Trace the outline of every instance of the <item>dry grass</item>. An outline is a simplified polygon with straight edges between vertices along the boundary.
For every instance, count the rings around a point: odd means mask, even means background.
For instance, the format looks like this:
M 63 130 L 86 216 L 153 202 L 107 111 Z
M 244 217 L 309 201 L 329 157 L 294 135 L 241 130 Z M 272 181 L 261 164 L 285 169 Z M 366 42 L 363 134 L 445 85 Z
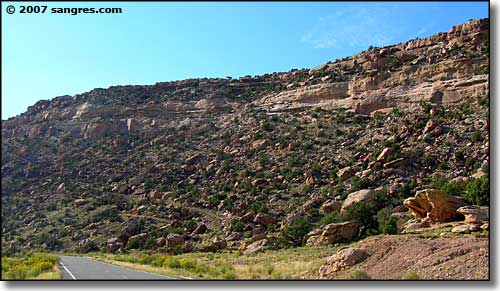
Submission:
M 61 278 L 61 274 L 58 265 L 55 265 L 52 270 L 51 272 L 47 272 L 39 274 L 37 277 L 28 280 L 60 280 Z
M 292 279 L 304 279 L 317 278 L 319 268 L 324 262 L 325 258 L 335 253 L 342 246 L 303 247 L 264 252 L 252 255 L 243 255 L 236 252 L 210 253 L 192 253 L 173 256 L 164 256 L 168 260 L 174 262 L 179 261 L 181 265 L 164 264 L 160 266 L 152 266 L 153 262 L 140 259 L 148 256 L 144 253 L 136 252 L 127 255 L 93 254 L 93 258 L 106 262 L 133 269 L 181 278 L 198 279 L 252 279 L 269 280 Z M 183 262 L 190 262 L 184 265 Z M 157 257 L 162 255 L 156 254 Z

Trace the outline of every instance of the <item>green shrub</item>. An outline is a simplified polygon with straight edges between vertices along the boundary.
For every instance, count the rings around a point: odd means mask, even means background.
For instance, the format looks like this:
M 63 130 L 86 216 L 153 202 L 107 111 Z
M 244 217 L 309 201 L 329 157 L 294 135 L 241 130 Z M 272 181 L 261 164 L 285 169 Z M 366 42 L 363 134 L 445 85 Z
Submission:
M 143 246 L 143 242 L 141 238 L 137 237 L 130 238 L 127 244 L 127 248 L 132 249 L 138 249 L 142 247 Z
M 332 212 L 323 216 L 320 220 L 319 225 L 325 225 L 333 223 L 337 223 L 342 222 L 342 218 L 339 214 L 338 212 Z
M 380 232 L 386 234 L 396 234 L 397 232 L 397 225 L 396 220 L 392 217 L 391 216 L 391 210 L 387 207 L 382 209 L 377 212 L 377 217 L 378 227 Z
M 362 237 L 368 234 L 374 233 L 378 233 L 377 209 L 374 203 L 358 203 L 349 208 L 346 213 L 342 217 L 344 221 L 352 220 L 357 222 L 363 226 L 360 235 Z
M 271 237 L 268 239 L 270 246 L 271 244 L 271 249 L 281 249 L 290 247 L 290 241 L 285 238 L 281 237 L 277 238 Z
M 137 263 L 138 261 L 136 257 L 128 255 L 122 254 L 118 255 L 113 256 L 114 260 L 125 262 L 133 263 Z
M 146 264 L 147 265 L 151 264 L 151 263 L 153 259 L 151 255 L 147 254 L 141 254 L 138 259 L 138 263 L 142 264 Z
M 447 178 L 443 175 L 439 173 L 434 173 L 436 174 L 432 175 L 431 182 L 431 188 L 436 189 L 442 189 L 448 182 Z
M 309 222 L 308 220 L 303 217 L 298 217 L 294 219 L 292 223 L 284 228 L 282 232 L 285 237 L 294 245 L 300 246 L 306 234 L 311 230 L 312 226 Z
M 144 245 L 144 248 L 147 249 L 154 249 L 156 246 L 156 240 L 154 236 L 150 236 L 146 241 Z
M 29 270 L 28 266 L 22 264 L 14 267 L 11 270 L 3 272 L 5 271 L 2 268 L 2 277 L 3 279 L 12 280 L 22 280 L 26 279 L 28 274 Z
M 442 185 L 440 187 L 433 187 L 443 191 L 452 196 L 462 196 L 468 203 L 483 206 L 489 205 L 489 178 L 487 174 L 479 179 L 473 179 L 464 184 L 454 182 L 442 183 L 443 179 L 441 178 L 433 180 L 434 186 Z
M 357 191 L 359 190 L 368 188 L 371 184 L 371 182 L 367 179 L 363 179 L 356 176 L 354 176 L 351 181 L 351 183 L 352 187 L 350 191 Z
M 182 268 L 188 270 L 195 270 L 197 265 L 197 261 L 195 260 L 190 259 L 186 258 L 183 258 L 179 260 L 180 268 Z
M 2 263 L 1 261 L 2 271 L 2 279 L 11 280 L 19 280 L 36 278 L 36 277 L 45 272 L 51 271 L 60 259 L 56 256 L 44 253 L 36 253 L 28 252 L 17 258 L 2 257 Z
M 397 223 L 396 221 L 392 216 L 384 225 L 382 229 L 382 232 L 385 234 L 397 234 Z
M 353 271 L 352 272 L 350 275 L 350 279 L 355 280 L 371 280 L 371 278 L 366 271 L 358 269 L 357 269 Z
M 489 188 L 489 179 L 488 174 L 478 179 L 474 179 L 470 181 L 466 184 L 465 189 L 464 199 L 469 203 L 482 206 L 489 206 L 489 197 L 490 193 Z
M 166 257 L 160 254 L 155 254 L 151 256 L 151 265 L 155 267 L 162 267 L 164 263 Z
M 312 185 L 305 184 L 304 186 L 303 184 L 302 190 L 302 194 L 308 194 L 312 191 L 313 187 Z
M 46 261 L 41 261 L 43 262 L 38 262 L 33 264 L 30 269 L 27 275 L 27 277 L 35 277 L 44 272 L 48 271 L 52 269 L 54 264 L 50 262 Z
M 453 182 L 449 182 L 441 187 L 441 190 L 445 192 L 449 195 L 454 196 L 462 196 L 464 191 L 464 185 L 462 184 L 457 183 Z
M 199 274 L 207 273 L 209 269 L 208 266 L 207 266 L 203 264 L 197 264 L 195 267 L 194 271 Z
M 409 271 L 405 273 L 402 278 L 404 280 L 420 280 L 420 276 L 415 272 Z
M 254 212 L 255 213 L 262 213 L 266 214 L 269 213 L 269 210 L 266 205 L 261 202 L 254 202 L 250 207 Z
M 245 223 L 241 221 L 238 219 L 234 219 L 232 223 L 232 228 L 233 230 L 238 232 L 242 232 L 245 226 Z
M 236 274 L 232 271 L 231 271 L 224 273 L 222 277 L 223 280 L 236 280 L 237 278 Z
M 163 267 L 172 268 L 180 268 L 181 266 L 181 265 L 178 259 L 174 257 L 166 257 L 163 264 Z

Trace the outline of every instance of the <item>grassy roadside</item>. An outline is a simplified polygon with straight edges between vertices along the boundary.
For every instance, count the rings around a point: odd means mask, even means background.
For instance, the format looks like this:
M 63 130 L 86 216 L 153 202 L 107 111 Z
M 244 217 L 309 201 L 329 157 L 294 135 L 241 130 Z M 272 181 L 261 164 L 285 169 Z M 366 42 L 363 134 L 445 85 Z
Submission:
M 138 251 L 127 254 L 109 254 L 95 253 L 88 255 L 94 259 L 128 268 L 170 276 L 189 279 L 225 279 L 229 280 L 240 279 L 269 279 L 273 280 L 288 279 L 304 279 L 317 277 L 317 272 L 326 257 L 335 253 L 342 245 L 335 246 L 304 247 L 267 251 L 252 255 L 243 255 L 237 252 L 207 253 L 193 253 L 171 256 L 160 254 L 150 254 Z
M 2 269 L 1 274 L 3 280 L 57 280 L 61 278 L 59 267 L 58 268 L 59 256 L 52 254 L 44 253 L 26 252 L 28 253 L 21 254 L 15 257 L 1 257 L 1 267 Z

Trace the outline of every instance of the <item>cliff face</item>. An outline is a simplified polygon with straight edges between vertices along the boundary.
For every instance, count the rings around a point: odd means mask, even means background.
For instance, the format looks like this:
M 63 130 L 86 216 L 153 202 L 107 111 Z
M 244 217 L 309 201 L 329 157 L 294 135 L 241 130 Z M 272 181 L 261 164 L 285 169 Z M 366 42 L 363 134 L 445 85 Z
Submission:
M 397 45 L 370 49 L 353 56 L 314 68 L 235 79 L 192 79 L 145 86 L 118 86 L 37 102 L 21 115 L 2 122 L 2 248 L 11 252 L 27 249 L 127 251 L 133 247 L 162 251 L 214 251 L 227 248 L 249 252 L 304 244 L 307 237 L 291 237 L 289 233 L 305 233 L 334 220 L 344 219 L 345 209 L 367 200 L 376 202 L 377 210 L 391 213 L 398 205 L 400 213 L 403 200 L 432 185 L 438 177 L 463 181 L 484 175 L 489 161 L 488 87 L 489 59 L 488 19 L 482 19 L 455 26 L 449 32 Z M 341 242 L 352 239 L 361 223 L 344 221 L 324 229 L 345 229 Z M 377 230 L 376 221 L 360 229 Z M 297 221 L 302 222 L 300 231 L 293 232 Z M 333 234 L 326 236 L 329 241 L 337 241 Z
M 447 33 L 441 33 L 424 39 L 412 40 L 403 44 L 371 49 L 354 56 L 310 70 L 307 81 L 311 82 L 319 78 L 319 84 L 310 85 L 303 83 L 290 85 L 293 89 L 274 94 L 269 94 L 255 103 L 271 111 L 278 111 L 315 106 L 326 108 L 342 107 L 354 109 L 359 113 L 367 114 L 377 110 L 407 107 L 420 102 L 430 102 L 444 105 L 458 102 L 466 98 L 472 98 L 485 95 L 488 89 L 488 58 L 483 58 L 488 50 L 488 39 L 489 23 L 487 19 L 482 19 L 455 26 Z
M 195 79 L 161 83 L 150 86 L 117 86 L 106 89 L 97 89 L 74 96 L 61 96 L 48 101 L 40 101 L 29 108 L 27 112 L 2 123 L 2 134 L 6 137 L 58 136 L 68 134 L 73 137 L 99 137 L 108 133 L 129 131 L 127 123 L 136 122 L 148 129 L 152 123 L 157 126 L 162 118 L 175 114 L 212 111 L 240 110 L 249 103 L 271 112 L 302 109 L 312 107 L 354 109 L 356 113 L 369 114 L 379 110 L 390 110 L 394 107 L 405 108 L 424 101 L 445 105 L 458 102 L 466 98 L 475 98 L 488 94 L 488 81 L 489 19 L 479 19 L 452 27 L 450 31 L 422 39 L 412 40 L 402 44 L 370 49 L 353 56 L 332 62 L 310 70 L 293 70 L 287 73 L 276 73 L 237 79 Z

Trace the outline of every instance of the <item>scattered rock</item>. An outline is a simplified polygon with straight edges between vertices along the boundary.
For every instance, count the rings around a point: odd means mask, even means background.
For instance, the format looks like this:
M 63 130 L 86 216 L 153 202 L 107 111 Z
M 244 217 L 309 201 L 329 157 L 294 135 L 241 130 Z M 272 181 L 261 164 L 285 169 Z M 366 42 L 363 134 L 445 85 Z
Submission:
M 162 247 L 166 245 L 167 239 L 165 237 L 161 237 L 156 240 L 156 244 L 158 247 Z
M 276 222 L 275 218 L 268 214 L 260 213 L 259 213 L 255 216 L 254 221 L 255 223 L 260 224 L 266 226 L 268 226 L 275 223 Z
M 169 234 L 166 239 L 166 246 L 170 248 L 173 248 L 179 246 L 183 246 L 185 241 L 184 240 L 183 236 L 182 236 L 178 234 Z
M 342 242 L 346 242 L 350 241 L 358 235 L 359 230 L 360 226 L 358 223 L 351 221 L 346 222 L 329 224 L 323 227 L 314 230 L 309 233 L 307 237 L 306 245 L 313 246 L 326 245 L 330 245 L 334 243 Z
M 250 255 L 255 254 L 259 252 L 265 251 L 265 250 L 269 249 L 268 243 L 268 239 L 261 239 L 263 240 L 259 240 L 252 243 L 247 246 L 246 247 L 243 252 L 244 255 Z
M 239 218 L 240 221 L 243 222 L 247 222 L 245 223 L 252 222 L 254 220 L 255 216 L 253 212 L 247 212 L 247 213 Z
M 92 240 L 88 239 L 84 239 L 79 242 L 78 243 L 77 251 L 80 253 L 87 253 L 93 251 L 98 251 L 99 249 L 96 243 Z
M 349 178 L 353 175 L 354 171 L 352 168 L 353 167 L 348 166 L 348 167 L 343 168 L 339 170 L 338 169 L 337 176 L 339 177 L 343 180 L 345 180 Z
M 385 162 L 388 157 L 389 157 L 390 153 L 390 148 L 384 148 L 377 158 L 376 161 L 379 162 L 383 162 L 381 163 Z
M 76 199 L 74 202 L 75 205 L 78 206 L 82 206 L 86 204 L 87 204 L 88 201 L 85 199 Z
M 345 213 L 351 208 L 356 205 L 360 203 L 368 203 L 373 202 L 375 198 L 374 191 L 370 189 L 364 189 L 349 194 L 343 204 L 341 209 L 341 213 Z
M 125 223 L 125 230 L 130 234 L 134 234 L 138 232 L 140 226 L 139 222 L 135 219 L 131 218 L 133 219 L 131 219 Z
M 306 178 L 305 183 L 307 185 L 312 185 L 316 184 L 316 179 L 312 176 L 310 176 Z
M 465 225 L 467 224 L 463 225 L 459 225 L 455 227 L 450 231 L 453 233 L 468 233 L 470 232 L 469 225 Z
M 316 208 L 320 206 L 325 200 L 326 199 L 320 196 L 315 196 L 306 202 L 302 208 L 304 212 L 306 212 L 313 208 Z
M 325 213 L 329 213 L 333 212 L 340 211 L 341 207 L 342 207 L 342 203 L 340 200 L 336 200 L 330 199 L 323 203 L 323 204 L 320 209 Z
M 337 251 L 337 253 L 331 256 L 326 259 L 326 263 L 320 267 L 320 276 L 323 278 L 327 277 L 336 272 L 353 266 L 365 260 L 368 255 L 366 252 L 358 248 L 348 248 Z
M 436 128 L 437 124 L 435 121 L 431 119 L 432 120 L 428 120 L 428 121 L 422 132 L 423 135 L 424 133 L 424 135 L 428 133 L 429 133 Z
M 208 229 L 206 225 L 204 224 L 200 224 L 193 230 L 192 234 L 201 234 L 205 233 Z

